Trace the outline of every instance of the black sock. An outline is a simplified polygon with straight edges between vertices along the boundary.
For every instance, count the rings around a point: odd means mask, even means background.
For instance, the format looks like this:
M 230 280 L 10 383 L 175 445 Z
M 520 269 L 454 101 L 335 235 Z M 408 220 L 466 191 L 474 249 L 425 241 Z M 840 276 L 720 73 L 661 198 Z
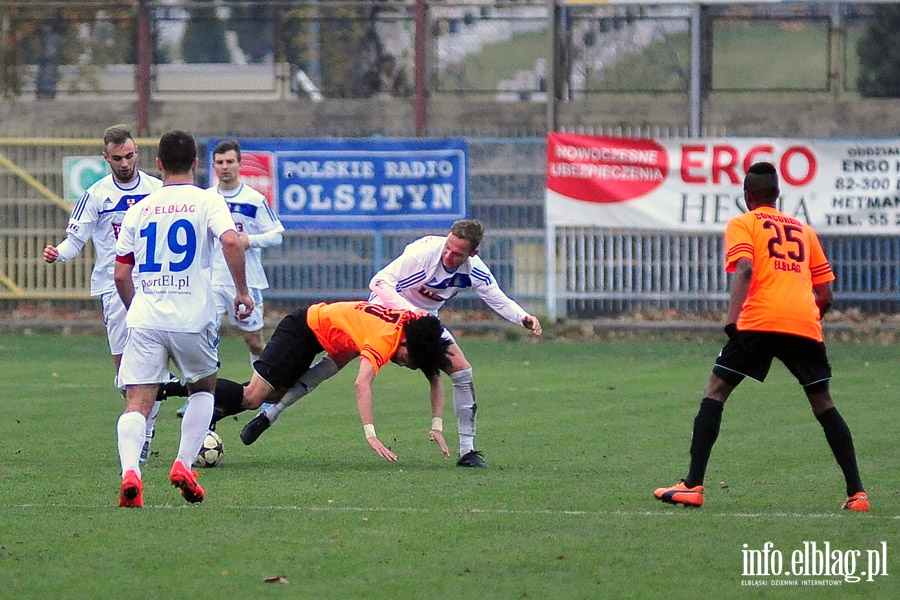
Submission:
M 186 387 L 178 381 L 173 381 L 160 385 L 156 399 L 158 401 L 164 400 L 169 397 L 177 396 L 182 397 L 186 397 L 189 395 Z
M 685 485 L 689 487 L 695 487 L 703 484 L 708 461 L 711 453 L 712 448 L 718 437 L 724 407 L 724 403 L 708 398 L 703 398 L 698 412 L 694 422 L 692 440 L 690 450 L 690 465 L 689 472 L 685 480 Z
M 237 414 L 244 410 L 242 407 L 244 387 L 239 383 L 228 379 L 218 378 L 214 396 L 215 400 L 213 422 L 220 420 L 225 417 Z
M 856 493 L 864 490 L 862 485 L 855 454 L 855 450 L 851 433 L 848 426 L 835 406 L 816 416 L 824 431 L 826 438 L 835 458 L 845 477 L 847 495 L 851 496 Z

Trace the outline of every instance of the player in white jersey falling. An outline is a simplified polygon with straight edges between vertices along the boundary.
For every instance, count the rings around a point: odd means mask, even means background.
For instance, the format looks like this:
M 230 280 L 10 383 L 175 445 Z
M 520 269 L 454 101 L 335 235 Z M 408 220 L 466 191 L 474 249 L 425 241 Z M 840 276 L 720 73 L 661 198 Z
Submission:
M 117 374 L 126 337 L 125 308 L 118 296 L 113 279 L 116 240 L 125 214 L 129 207 L 139 202 L 162 185 L 160 180 L 136 168 L 138 149 L 127 125 L 114 125 L 105 130 L 103 138 L 103 156 L 112 172 L 89 187 L 75 206 L 67 226 L 65 239 L 56 246 L 47 245 L 42 253 L 46 263 L 65 262 L 77 257 L 89 239 L 93 242 L 96 257 L 91 279 L 91 296 L 100 296 L 109 345 Z M 161 388 L 160 395 L 148 420 L 141 460 L 148 459 L 156 415 L 167 388 Z
M 254 307 L 246 281 L 244 251 L 225 202 L 215 190 L 203 190 L 192 184 L 197 165 L 196 142 L 188 132 L 174 130 L 161 136 L 156 163 L 163 175 L 163 186 L 125 214 L 116 247 L 115 286 L 127 311 L 128 334 L 119 370 L 119 382 L 126 387 L 126 405 L 116 427 L 122 476 L 119 507 L 143 507 L 143 489 L 139 458 L 146 421 L 161 383 L 169 379 L 169 359 L 175 363 L 190 394 L 188 407 L 182 421 L 179 449 L 168 478 L 189 503 L 201 502 L 206 495 L 190 468 L 206 435 L 213 411 L 218 365 L 218 337 L 210 277 L 214 238 L 219 240 L 237 292 L 232 302 L 240 319 L 248 316 Z
M 538 335 L 542 333 L 540 321 L 507 296 L 500 288 L 490 270 L 477 255 L 484 233 L 483 225 L 478 220 L 460 220 L 453 224 L 447 236 L 427 236 L 410 243 L 401 255 L 376 274 L 370 282 L 371 295 L 369 301 L 396 309 L 412 310 L 420 314 L 435 314 L 450 299 L 466 288 L 471 288 L 497 313 L 508 320 L 522 325 Z M 474 448 L 476 407 L 472 368 L 450 333 L 445 328 L 444 336 L 452 342 L 450 347 L 451 365 L 446 371 L 453 384 L 453 398 L 458 421 L 459 445 L 458 465 L 466 467 L 485 467 L 481 453 Z M 286 407 L 291 405 L 339 368 L 326 358 L 303 376 L 297 384 L 306 384 L 293 389 L 278 403 L 268 408 L 244 427 L 241 436 L 246 445 L 255 441 Z
M 248 285 L 256 307 L 249 318 L 242 320 L 237 319 L 231 302 L 236 292 L 219 243 L 214 248 L 212 280 L 219 325 L 223 315 L 227 315 L 230 324 L 239 328 L 250 353 L 251 365 L 258 359 L 265 345 L 263 337 L 264 315 L 262 290 L 267 289 L 269 285 L 262 263 L 262 248 L 281 245 L 284 227 L 272 211 L 265 197 L 260 193 L 242 182 L 240 177 L 241 159 L 241 150 L 238 142 L 234 140 L 219 142 L 213 151 L 213 167 L 218 183 L 212 187 L 224 197 L 231 213 L 239 237 L 246 252 L 246 268 Z M 180 417 L 186 408 L 186 404 L 176 411 Z

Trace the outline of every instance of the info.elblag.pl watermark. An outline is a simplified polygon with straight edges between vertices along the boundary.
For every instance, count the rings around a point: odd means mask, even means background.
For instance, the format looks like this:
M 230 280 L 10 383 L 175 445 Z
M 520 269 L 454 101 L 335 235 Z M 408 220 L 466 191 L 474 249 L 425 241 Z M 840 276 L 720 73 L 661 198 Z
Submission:
M 742 545 L 742 586 L 838 586 L 846 583 L 873 582 L 878 578 L 888 576 L 887 542 L 882 541 L 878 547 L 867 549 L 844 549 L 833 547 L 830 542 L 805 541 L 795 549 L 783 551 L 767 540 L 760 549 L 755 549 L 746 544 Z

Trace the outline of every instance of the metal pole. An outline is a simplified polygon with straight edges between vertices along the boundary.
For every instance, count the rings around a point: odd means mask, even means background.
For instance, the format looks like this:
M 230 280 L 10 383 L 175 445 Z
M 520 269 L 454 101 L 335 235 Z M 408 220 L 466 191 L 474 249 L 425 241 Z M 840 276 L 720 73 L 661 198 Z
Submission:
M 702 11 L 700 3 L 696 2 L 691 7 L 691 61 L 690 70 L 691 74 L 690 87 L 690 138 L 696 138 L 700 137 L 702 117 L 702 70 L 701 65 L 702 53 Z
M 546 127 L 548 133 L 556 131 L 558 126 L 557 99 L 556 93 L 558 88 L 556 80 L 557 76 L 557 25 L 558 19 L 556 5 L 556 0 L 547 0 L 548 18 L 548 42 L 549 46 L 548 51 L 546 90 L 547 105 L 546 108 Z
M 151 70 L 152 52 L 151 29 L 151 15 L 148 0 L 139 0 L 137 16 L 137 61 L 136 70 L 138 98 L 136 107 L 137 119 L 137 132 L 140 137 L 149 134 L 149 106 L 151 98 Z
M 425 0 L 416 0 L 415 13 L 415 103 L 415 137 L 424 137 L 427 131 L 426 118 L 426 24 L 426 7 Z

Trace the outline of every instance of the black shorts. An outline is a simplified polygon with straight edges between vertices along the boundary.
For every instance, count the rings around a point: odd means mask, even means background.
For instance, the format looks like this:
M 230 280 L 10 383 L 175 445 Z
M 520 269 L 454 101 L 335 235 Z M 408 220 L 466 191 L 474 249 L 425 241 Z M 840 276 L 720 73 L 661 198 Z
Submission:
M 292 387 L 296 382 L 310 367 L 316 356 L 324 350 L 317 338 L 307 323 L 307 308 L 296 310 L 283 318 L 276 327 L 259 358 L 254 363 L 254 368 L 258 375 L 276 390 L 283 390 Z
M 723 347 L 716 361 L 713 373 L 731 385 L 738 385 L 746 376 L 763 383 L 768 374 L 773 358 L 778 358 L 795 377 L 803 387 L 816 386 L 826 391 L 832 374 L 824 343 L 809 338 L 783 333 L 751 331 L 739 331 Z

